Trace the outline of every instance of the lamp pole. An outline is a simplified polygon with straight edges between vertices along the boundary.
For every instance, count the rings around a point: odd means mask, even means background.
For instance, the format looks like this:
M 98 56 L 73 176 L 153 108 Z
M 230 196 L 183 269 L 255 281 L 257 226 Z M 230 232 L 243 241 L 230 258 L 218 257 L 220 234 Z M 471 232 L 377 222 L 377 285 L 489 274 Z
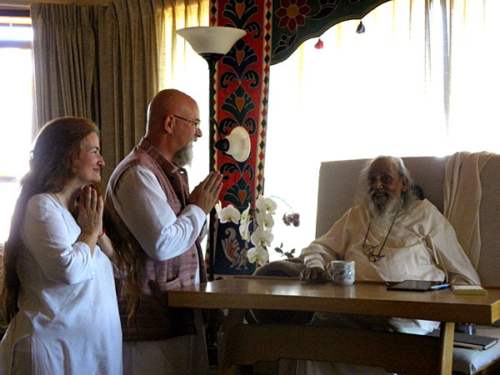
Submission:
M 216 166 L 215 157 L 216 153 L 214 145 L 215 143 L 215 137 L 217 124 L 215 120 L 215 95 L 216 91 L 215 86 L 217 81 L 215 75 L 217 61 L 224 55 L 221 54 L 200 54 L 207 61 L 209 69 L 209 171 L 216 171 L 215 164 Z M 214 228 L 216 219 L 214 210 L 212 209 L 209 215 L 209 258 L 210 262 L 209 269 L 209 281 L 214 281 L 214 270 L 216 251 L 215 252 L 216 244 L 216 238 Z
M 194 27 L 177 30 L 177 34 L 186 39 L 197 53 L 207 61 L 209 68 L 209 124 L 210 128 L 209 133 L 210 138 L 209 143 L 210 150 L 209 157 L 209 171 L 215 171 L 215 131 L 217 126 L 215 119 L 215 96 L 216 92 L 215 87 L 216 82 L 215 73 L 215 67 L 218 60 L 227 53 L 237 40 L 246 35 L 246 31 L 237 28 L 213 26 L 207 27 Z M 215 213 L 212 209 L 209 216 L 209 250 L 210 261 L 209 280 L 214 280 L 215 248 L 216 237 L 214 232 L 215 218 Z

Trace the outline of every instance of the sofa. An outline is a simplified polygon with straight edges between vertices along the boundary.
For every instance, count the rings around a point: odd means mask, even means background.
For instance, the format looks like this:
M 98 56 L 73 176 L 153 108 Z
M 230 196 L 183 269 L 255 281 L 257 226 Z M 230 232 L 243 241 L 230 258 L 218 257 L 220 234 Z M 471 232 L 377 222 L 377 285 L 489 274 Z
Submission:
M 484 286 L 500 287 L 500 155 L 492 154 L 479 175 L 482 194 L 479 209 L 479 224 L 481 240 L 481 248 L 479 261 L 477 269 Z M 318 194 L 316 238 L 322 235 L 329 230 L 333 223 L 337 220 L 351 207 L 355 204 L 360 185 L 359 176 L 361 170 L 368 160 L 354 160 L 323 162 L 320 168 Z M 416 184 L 422 188 L 424 196 L 429 200 L 442 212 L 444 203 L 443 193 L 445 177 L 445 167 L 451 156 L 444 157 L 408 157 L 403 159 Z M 457 374 L 500 374 L 500 342 L 488 350 L 482 351 L 470 349 L 454 348 L 453 365 L 453 372 Z M 500 327 L 490 326 L 478 326 L 476 334 L 500 338 Z

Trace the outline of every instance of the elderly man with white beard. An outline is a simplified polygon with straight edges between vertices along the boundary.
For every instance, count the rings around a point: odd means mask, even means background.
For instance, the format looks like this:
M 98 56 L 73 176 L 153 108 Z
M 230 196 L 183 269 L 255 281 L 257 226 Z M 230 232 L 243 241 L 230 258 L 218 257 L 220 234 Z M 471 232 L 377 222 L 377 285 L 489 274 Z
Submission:
M 320 280 L 327 279 L 326 266 L 330 261 L 337 260 L 355 261 L 356 273 L 356 281 L 371 281 L 398 282 L 406 280 L 418 280 L 441 281 L 460 284 L 480 284 L 479 276 L 461 247 L 452 226 L 430 201 L 417 199 L 414 192 L 414 184 L 402 160 L 396 157 L 380 156 L 369 163 L 362 173 L 362 181 L 366 182 L 367 189 L 360 204 L 347 211 L 332 227 L 328 233 L 312 242 L 310 246 L 302 250 L 300 257 L 304 262 L 305 266 L 300 276 L 302 280 Z M 439 327 L 439 322 L 345 314 L 316 313 L 312 324 L 324 324 L 342 327 L 387 330 L 407 333 L 426 334 Z M 287 365 L 280 369 L 280 373 L 293 374 L 305 373 L 314 374 L 386 374 L 384 370 L 358 366 L 306 361 L 298 361 L 297 366 L 293 371 Z

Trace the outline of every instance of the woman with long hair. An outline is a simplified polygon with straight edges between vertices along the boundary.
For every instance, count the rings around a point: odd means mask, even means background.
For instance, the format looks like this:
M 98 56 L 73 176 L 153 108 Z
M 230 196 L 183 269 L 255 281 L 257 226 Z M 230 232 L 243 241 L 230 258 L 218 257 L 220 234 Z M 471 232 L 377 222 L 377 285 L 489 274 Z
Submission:
M 0 374 L 122 374 L 122 336 L 114 282 L 114 270 L 118 271 L 123 262 L 103 228 L 104 203 L 100 187 L 101 171 L 105 164 L 100 152 L 99 130 L 97 126 L 86 118 L 64 117 L 50 121 L 44 126 L 36 139 L 29 171 L 21 181 L 21 190 L 12 219 L 9 238 L 5 245 L 4 262 L 4 282 L 2 300 L 5 317 L 9 325 L 0 346 Z

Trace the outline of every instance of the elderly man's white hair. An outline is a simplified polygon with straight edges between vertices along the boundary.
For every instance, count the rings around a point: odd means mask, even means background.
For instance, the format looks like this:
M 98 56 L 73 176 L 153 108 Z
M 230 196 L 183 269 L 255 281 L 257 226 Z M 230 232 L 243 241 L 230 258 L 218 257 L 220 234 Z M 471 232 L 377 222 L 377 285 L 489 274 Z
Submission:
M 378 160 L 383 160 L 383 159 L 392 161 L 397 167 L 397 171 L 400 177 L 407 179 L 407 190 L 401 193 L 401 198 L 402 208 L 405 209 L 409 207 L 417 198 L 414 190 L 415 186 L 409 170 L 406 167 L 401 157 L 399 157 L 382 155 L 368 161 L 360 173 L 360 186 L 362 187 L 359 199 L 361 202 L 365 200 L 367 192 L 366 189 L 366 185 L 368 180 L 368 176 L 370 168 L 373 163 Z

